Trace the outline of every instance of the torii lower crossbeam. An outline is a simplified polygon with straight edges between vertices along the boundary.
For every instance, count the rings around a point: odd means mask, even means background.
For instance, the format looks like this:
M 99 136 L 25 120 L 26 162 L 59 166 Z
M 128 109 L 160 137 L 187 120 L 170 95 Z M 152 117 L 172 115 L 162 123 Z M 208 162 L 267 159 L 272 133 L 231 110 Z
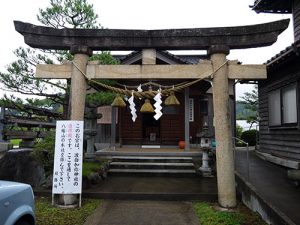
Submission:
M 86 76 L 90 79 L 136 79 L 140 80 L 159 79 L 193 79 L 206 78 L 213 73 L 212 63 L 210 61 L 206 61 L 197 65 L 87 65 Z M 249 80 L 266 79 L 266 65 L 240 65 L 235 61 L 228 61 L 228 79 L 247 79 Z M 59 79 L 64 79 L 71 78 L 72 70 L 72 64 L 58 65 L 53 65 L 41 64 L 36 67 L 36 78 Z

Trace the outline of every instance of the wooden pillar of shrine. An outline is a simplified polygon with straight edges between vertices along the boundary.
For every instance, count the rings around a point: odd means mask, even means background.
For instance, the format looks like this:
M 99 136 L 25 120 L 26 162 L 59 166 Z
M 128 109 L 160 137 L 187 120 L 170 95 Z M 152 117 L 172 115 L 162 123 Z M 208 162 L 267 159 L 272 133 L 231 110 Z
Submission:
M 190 150 L 190 125 L 189 116 L 190 111 L 189 98 L 189 87 L 186 87 L 184 93 L 184 97 L 185 101 L 184 102 L 185 105 L 184 110 L 185 108 L 184 124 L 185 142 L 185 149 L 186 151 Z
M 117 108 L 115 107 L 111 107 L 112 111 L 111 109 L 111 148 L 112 150 L 116 150 L 116 128 L 117 124 L 116 122 L 117 118 L 116 114 L 117 112 Z

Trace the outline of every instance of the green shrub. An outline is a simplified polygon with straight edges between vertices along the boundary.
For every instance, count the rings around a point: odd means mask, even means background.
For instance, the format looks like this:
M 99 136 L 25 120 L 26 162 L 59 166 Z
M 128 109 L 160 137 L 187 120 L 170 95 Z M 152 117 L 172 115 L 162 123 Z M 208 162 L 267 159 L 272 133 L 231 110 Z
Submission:
M 238 124 L 236 124 L 236 136 L 237 138 L 241 138 L 242 133 L 243 131 L 243 127 L 242 127 Z
M 55 140 L 55 133 L 53 132 L 49 132 L 44 139 L 41 140 L 34 145 L 34 148 L 32 154 L 35 159 L 42 164 L 43 164 L 45 171 L 46 175 L 50 175 L 53 171 L 54 160 Z
M 83 177 L 87 177 L 90 173 L 99 171 L 102 167 L 104 163 L 105 162 L 84 162 L 83 165 L 83 171 L 82 173 Z
M 257 130 L 251 129 L 253 130 L 248 130 L 243 132 L 241 136 L 241 139 L 249 144 L 249 146 L 255 146 L 256 144 L 256 142 Z
M 240 125 L 236 124 L 236 138 L 241 139 L 241 136 L 243 132 L 243 129 Z M 238 146 L 244 146 L 244 145 L 241 141 L 237 140 L 233 140 L 235 141 L 235 145 Z
M 11 139 L 10 142 L 13 146 L 19 146 L 22 140 L 23 139 Z

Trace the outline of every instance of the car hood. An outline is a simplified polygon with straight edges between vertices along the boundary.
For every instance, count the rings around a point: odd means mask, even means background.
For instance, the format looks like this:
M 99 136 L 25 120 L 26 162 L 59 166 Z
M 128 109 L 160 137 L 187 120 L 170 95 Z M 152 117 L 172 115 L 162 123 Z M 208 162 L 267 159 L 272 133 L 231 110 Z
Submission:
M 0 190 L 3 189 L 15 187 L 16 188 L 26 188 L 30 187 L 30 185 L 16 182 L 8 181 L 6 181 L 0 180 Z
M 21 183 L 8 181 L 4 181 L 0 180 L 0 202 L 5 199 L 11 196 L 17 194 L 15 193 L 20 193 L 24 191 L 28 191 L 32 192 L 32 189 L 30 185 Z

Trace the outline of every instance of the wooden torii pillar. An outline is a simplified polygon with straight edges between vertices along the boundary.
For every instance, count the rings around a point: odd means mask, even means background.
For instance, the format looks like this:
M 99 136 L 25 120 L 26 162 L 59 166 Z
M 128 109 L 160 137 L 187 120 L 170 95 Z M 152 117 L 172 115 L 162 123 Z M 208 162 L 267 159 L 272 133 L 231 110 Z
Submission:
M 289 19 L 275 22 L 250 26 L 234 27 L 183 29 L 165 30 L 114 30 L 104 29 L 100 30 L 94 29 L 56 29 L 47 27 L 37 26 L 31 24 L 15 21 L 15 29 L 24 36 L 25 42 L 32 47 L 47 49 L 71 50 L 74 55 L 73 65 L 38 65 L 36 73 L 37 78 L 72 79 L 71 90 L 71 119 L 83 120 L 86 82 L 82 72 L 90 79 L 188 79 L 208 78 L 212 73 L 214 106 L 214 118 L 216 139 L 217 171 L 219 204 L 223 207 L 236 207 L 236 198 L 234 168 L 229 102 L 228 79 L 240 79 L 254 80 L 266 78 L 266 65 L 240 65 L 235 61 L 227 61 L 226 57 L 230 49 L 238 49 L 268 46 L 275 42 L 279 34 L 288 27 Z M 171 50 L 208 50 L 211 60 L 194 65 L 153 65 L 149 64 L 137 65 L 100 65 L 88 64 L 88 58 L 92 50 L 141 50 L 144 49 Z

